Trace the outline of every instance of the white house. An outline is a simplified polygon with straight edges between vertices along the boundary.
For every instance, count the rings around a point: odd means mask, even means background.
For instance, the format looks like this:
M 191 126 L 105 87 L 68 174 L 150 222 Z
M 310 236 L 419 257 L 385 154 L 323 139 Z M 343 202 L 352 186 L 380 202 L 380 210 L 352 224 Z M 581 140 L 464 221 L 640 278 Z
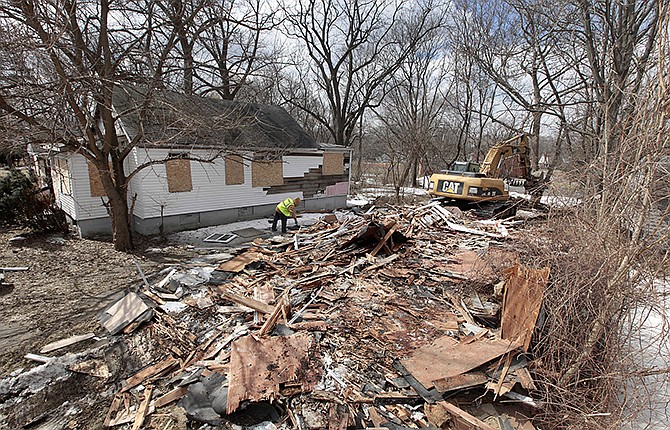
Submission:
M 142 116 L 142 138 L 134 145 L 125 161 L 125 171 L 128 175 L 140 166 L 171 157 L 169 161 L 141 169 L 130 181 L 128 196 L 134 231 L 145 235 L 190 229 L 248 219 L 271 216 L 277 203 L 288 197 L 301 197 L 301 210 L 328 210 L 345 206 L 349 187 L 351 151 L 347 148 L 316 143 L 282 107 L 182 95 L 165 91 L 154 97 L 150 109 L 146 110 L 145 95 L 136 88 L 125 88 L 114 95 L 114 108 L 118 115 L 117 125 L 121 134 L 130 142 L 136 137 Z M 51 177 L 56 200 L 83 237 L 109 233 L 112 227 L 106 209 L 106 198 L 96 171 L 81 154 L 71 152 L 48 153 Z

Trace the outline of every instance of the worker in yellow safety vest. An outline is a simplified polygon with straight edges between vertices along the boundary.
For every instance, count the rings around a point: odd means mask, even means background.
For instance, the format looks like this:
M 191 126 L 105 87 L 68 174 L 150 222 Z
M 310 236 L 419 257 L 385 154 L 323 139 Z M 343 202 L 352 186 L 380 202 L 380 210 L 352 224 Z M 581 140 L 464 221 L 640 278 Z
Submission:
M 282 233 L 286 233 L 287 229 L 287 221 L 288 217 L 293 217 L 296 226 L 298 225 L 296 207 L 300 205 L 301 201 L 299 197 L 294 199 L 288 198 L 279 203 L 276 207 L 272 227 L 272 231 L 277 231 L 277 223 L 281 218 L 282 226 Z

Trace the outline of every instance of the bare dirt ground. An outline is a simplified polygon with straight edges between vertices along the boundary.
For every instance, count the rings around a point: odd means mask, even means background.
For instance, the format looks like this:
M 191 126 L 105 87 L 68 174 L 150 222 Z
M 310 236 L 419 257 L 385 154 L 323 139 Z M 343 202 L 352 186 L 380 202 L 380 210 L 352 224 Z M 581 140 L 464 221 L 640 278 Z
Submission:
M 70 236 L 30 235 L 20 230 L 2 229 L 0 233 L 0 267 L 28 267 L 27 271 L 7 272 L 5 281 L 13 285 L 0 288 L 0 379 L 21 368 L 27 369 L 40 364 L 23 358 L 28 353 L 39 354 L 40 349 L 48 343 L 72 336 L 91 332 L 102 336 L 103 330 L 95 316 L 125 290 L 143 281 L 134 260 L 134 256 L 146 275 L 173 261 L 183 261 L 196 253 L 185 245 L 167 247 L 156 239 L 136 238 L 137 250 L 132 254 L 115 251 L 111 242 L 82 239 Z M 145 252 L 152 247 L 162 247 L 162 253 Z M 18 236 L 26 238 L 21 240 L 10 240 Z M 89 347 L 90 343 L 84 342 L 82 348 Z

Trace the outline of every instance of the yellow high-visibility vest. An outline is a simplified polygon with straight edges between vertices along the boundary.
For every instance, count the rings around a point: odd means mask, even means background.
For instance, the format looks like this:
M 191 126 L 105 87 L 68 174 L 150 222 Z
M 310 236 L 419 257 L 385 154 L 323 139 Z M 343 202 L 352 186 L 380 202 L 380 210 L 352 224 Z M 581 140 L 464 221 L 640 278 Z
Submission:
M 291 206 L 295 207 L 294 200 L 290 198 L 288 198 L 278 204 L 276 208 L 278 210 L 283 214 L 289 217 L 292 216 L 290 209 Z

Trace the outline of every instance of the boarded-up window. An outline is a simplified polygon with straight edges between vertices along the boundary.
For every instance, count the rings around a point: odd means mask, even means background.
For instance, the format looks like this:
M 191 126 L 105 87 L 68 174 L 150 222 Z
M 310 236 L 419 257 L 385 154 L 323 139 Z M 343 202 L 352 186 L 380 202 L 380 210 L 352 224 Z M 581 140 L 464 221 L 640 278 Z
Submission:
M 55 161 L 55 165 L 56 181 L 58 181 L 59 185 L 60 192 L 65 195 L 72 195 L 72 190 L 71 179 L 69 169 L 68 160 L 66 159 L 57 158 Z
M 243 158 L 238 155 L 226 155 L 225 158 L 225 181 L 226 185 L 235 185 L 244 184 L 244 169 Z
M 100 177 L 99 173 L 96 167 L 93 163 L 87 162 L 89 178 L 90 188 L 90 193 L 91 197 L 102 197 L 106 196 Z
M 252 163 L 252 187 L 265 187 L 283 185 L 283 165 L 281 160 L 254 160 Z
M 190 160 L 176 158 L 178 159 L 171 159 L 166 161 L 165 165 L 168 184 L 168 192 L 183 192 L 192 191 L 193 188 L 192 183 Z M 174 157 L 185 156 L 185 154 L 170 154 L 169 157 Z
M 322 175 L 340 175 L 344 173 L 344 153 L 326 152 L 323 155 L 323 164 Z

